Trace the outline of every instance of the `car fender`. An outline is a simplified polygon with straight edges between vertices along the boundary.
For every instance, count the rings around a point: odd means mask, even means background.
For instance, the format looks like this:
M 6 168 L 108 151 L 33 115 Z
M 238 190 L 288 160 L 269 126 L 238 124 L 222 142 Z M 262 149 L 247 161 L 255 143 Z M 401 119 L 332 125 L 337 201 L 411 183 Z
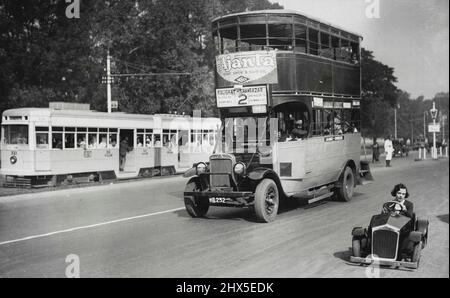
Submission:
M 275 173 L 272 169 L 264 168 L 257 168 L 250 170 L 247 174 L 247 176 L 250 180 L 258 182 L 266 178 L 272 179 L 277 185 L 278 189 L 280 193 L 286 195 L 283 190 L 280 179 L 279 178 L 276 172 Z

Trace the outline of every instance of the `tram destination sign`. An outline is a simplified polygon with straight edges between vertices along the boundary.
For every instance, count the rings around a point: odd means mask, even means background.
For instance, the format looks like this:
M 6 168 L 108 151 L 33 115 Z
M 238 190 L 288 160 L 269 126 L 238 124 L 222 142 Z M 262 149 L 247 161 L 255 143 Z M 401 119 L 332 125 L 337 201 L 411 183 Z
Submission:
M 216 58 L 216 67 L 218 76 L 229 83 L 236 84 L 242 84 L 251 85 L 274 83 L 278 83 L 277 68 L 276 55 L 275 51 L 250 51 L 248 52 L 240 52 L 218 55 Z
M 216 89 L 216 93 L 217 105 L 218 108 L 244 106 L 267 105 L 267 90 L 266 86 L 251 86 L 253 87 L 231 88 Z

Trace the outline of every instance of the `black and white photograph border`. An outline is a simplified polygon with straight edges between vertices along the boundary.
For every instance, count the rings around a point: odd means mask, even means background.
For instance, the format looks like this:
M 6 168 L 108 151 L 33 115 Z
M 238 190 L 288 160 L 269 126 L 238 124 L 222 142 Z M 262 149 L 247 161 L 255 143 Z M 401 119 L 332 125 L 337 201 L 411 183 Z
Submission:
M 449 278 L 449 122 L 449 2 L 445 0 L 167 0 L 92 1 L 72 0 L 4 0 L 0 2 L 0 111 L 1 115 L 0 170 L 0 278 L 170 278 L 173 294 L 281 294 L 279 278 Z

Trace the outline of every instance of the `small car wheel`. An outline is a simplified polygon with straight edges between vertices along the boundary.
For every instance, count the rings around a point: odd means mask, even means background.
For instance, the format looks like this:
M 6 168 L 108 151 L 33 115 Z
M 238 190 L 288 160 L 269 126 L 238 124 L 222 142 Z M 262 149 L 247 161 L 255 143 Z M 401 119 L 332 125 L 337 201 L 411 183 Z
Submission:
M 272 222 L 275 218 L 277 214 L 279 205 L 279 195 L 278 188 L 276 184 L 273 180 L 269 179 L 263 179 L 258 185 L 255 190 L 254 209 L 256 216 L 258 221 L 267 223 Z
M 191 217 L 195 218 L 200 217 L 204 217 L 208 211 L 209 207 L 209 201 L 207 200 L 198 200 L 198 199 L 194 202 L 189 198 L 184 198 L 184 201 L 186 210 Z M 185 192 L 190 192 L 200 190 L 195 181 L 196 180 L 190 180 L 187 184 L 185 188 Z
M 347 202 L 351 200 L 353 196 L 354 191 L 355 179 L 353 171 L 349 166 L 346 166 L 342 177 L 340 182 L 341 186 L 337 189 L 337 195 L 339 200 Z
M 353 237 L 352 240 L 352 252 L 354 257 L 361 257 L 361 240 L 355 237 Z
M 415 262 L 419 263 L 422 247 L 422 241 L 418 242 L 420 243 L 415 244 L 413 251 L 412 258 L 412 262 Z

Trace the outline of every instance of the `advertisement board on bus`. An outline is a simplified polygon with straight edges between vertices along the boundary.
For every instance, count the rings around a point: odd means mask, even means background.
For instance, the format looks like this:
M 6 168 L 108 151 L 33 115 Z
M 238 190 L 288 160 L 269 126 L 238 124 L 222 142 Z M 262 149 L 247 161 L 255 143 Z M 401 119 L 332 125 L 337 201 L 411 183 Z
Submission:
M 240 52 L 218 55 L 216 58 L 217 74 L 226 81 L 235 84 L 263 84 L 278 83 L 276 55 L 275 51 L 252 51 L 250 52 Z
M 217 108 L 229 107 L 244 106 L 267 105 L 267 86 L 251 86 L 253 87 L 231 88 L 216 89 Z

